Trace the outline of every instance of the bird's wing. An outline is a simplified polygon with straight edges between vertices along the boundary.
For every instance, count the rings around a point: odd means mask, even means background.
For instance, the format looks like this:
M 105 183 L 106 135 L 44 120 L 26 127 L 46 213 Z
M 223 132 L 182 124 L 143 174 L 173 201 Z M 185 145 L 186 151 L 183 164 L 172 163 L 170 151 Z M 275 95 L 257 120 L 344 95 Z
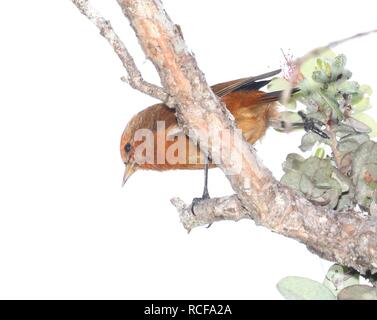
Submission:
M 250 90 L 252 89 L 257 90 L 264 86 L 270 82 L 270 80 L 260 81 L 257 80 L 262 80 L 267 78 L 272 77 L 280 73 L 282 69 L 278 69 L 273 71 L 256 76 L 235 80 L 223 83 L 217 84 L 211 87 L 215 94 L 219 97 L 223 97 L 235 91 L 245 89 Z
M 282 71 L 280 69 L 252 77 L 244 78 L 223 83 L 217 84 L 211 87 L 214 92 L 220 97 L 225 97 L 225 99 L 236 99 L 239 103 L 229 102 L 225 101 L 229 110 L 234 114 L 234 109 L 248 107 L 255 104 L 267 103 L 275 101 L 279 99 L 281 92 L 276 92 L 266 93 L 260 92 L 253 95 L 254 100 L 250 100 L 250 97 L 242 95 L 240 98 L 234 97 L 228 94 L 241 90 L 253 90 L 257 91 L 271 81 L 269 80 L 262 80 L 278 74 Z M 185 135 L 184 131 L 179 127 L 175 115 L 175 110 L 169 108 L 163 104 L 153 105 L 154 111 L 153 113 L 154 117 L 148 117 L 151 122 L 155 123 L 162 120 L 165 121 L 166 131 L 166 138 L 169 140 L 181 135 Z

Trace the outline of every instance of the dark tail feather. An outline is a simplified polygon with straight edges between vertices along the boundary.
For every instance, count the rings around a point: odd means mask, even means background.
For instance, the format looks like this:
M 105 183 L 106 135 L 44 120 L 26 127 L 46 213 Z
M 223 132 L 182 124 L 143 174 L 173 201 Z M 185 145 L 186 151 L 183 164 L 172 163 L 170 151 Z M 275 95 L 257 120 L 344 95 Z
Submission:
M 258 100 L 262 103 L 265 103 L 278 101 L 280 100 L 282 96 L 284 91 L 282 90 L 278 91 L 277 91 L 266 93 Z M 300 91 L 300 89 L 298 88 L 293 88 L 291 92 L 291 96 L 292 95 Z
M 256 81 L 249 83 L 247 83 L 243 85 L 235 90 L 233 91 L 245 91 L 254 90 L 258 90 L 265 86 L 272 81 L 270 80 L 266 80 L 262 81 Z
M 216 93 L 218 97 L 223 97 L 228 94 L 248 85 L 252 85 L 259 80 L 260 80 L 275 76 L 281 72 L 281 68 L 273 71 L 256 76 L 247 78 L 243 80 L 228 86 L 216 92 Z M 260 84 L 260 88 L 268 83 L 264 84 L 262 83 L 265 81 L 260 81 L 260 83 L 256 85 L 259 86 Z

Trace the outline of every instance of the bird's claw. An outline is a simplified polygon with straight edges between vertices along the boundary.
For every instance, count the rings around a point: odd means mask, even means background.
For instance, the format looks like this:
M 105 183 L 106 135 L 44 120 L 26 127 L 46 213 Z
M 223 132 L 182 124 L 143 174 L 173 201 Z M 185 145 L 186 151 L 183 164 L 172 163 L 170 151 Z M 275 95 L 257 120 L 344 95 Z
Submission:
M 201 202 L 206 200 L 210 199 L 210 197 L 208 191 L 203 193 L 202 197 L 198 198 L 193 198 L 191 205 L 191 213 L 195 216 L 196 216 L 195 211 L 195 206 Z
M 326 126 L 322 121 L 307 116 L 304 112 L 300 111 L 298 113 L 302 119 L 304 123 L 304 130 L 307 132 L 312 132 L 320 136 L 325 139 L 329 139 L 330 137 L 329 136 L 324 130 Z

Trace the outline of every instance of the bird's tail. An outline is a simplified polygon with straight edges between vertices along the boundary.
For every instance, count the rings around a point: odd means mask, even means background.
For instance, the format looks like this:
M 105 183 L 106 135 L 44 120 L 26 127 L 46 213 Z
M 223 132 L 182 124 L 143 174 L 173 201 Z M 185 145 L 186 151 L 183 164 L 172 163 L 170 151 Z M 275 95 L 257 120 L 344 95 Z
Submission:
M 282 99 L 284 92 L 284 90 L 280 90 L 278 91 L 268 92 L 259 97 L 258 101 L 261 103 L 267 103 L 279 101 Z M 300 91 L 300 89 L 298 88 L 293 88 L 291 91 L 290 95 L 292 95 Z

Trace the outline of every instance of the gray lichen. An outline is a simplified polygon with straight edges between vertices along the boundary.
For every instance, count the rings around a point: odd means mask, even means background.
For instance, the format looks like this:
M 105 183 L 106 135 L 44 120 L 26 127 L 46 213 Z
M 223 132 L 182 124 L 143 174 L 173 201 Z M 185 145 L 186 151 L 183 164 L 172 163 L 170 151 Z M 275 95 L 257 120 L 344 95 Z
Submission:
M 325 139 L 312 132 L 304 133 L 299 148 L 304 152 L 313 150 L 314 147 L 322 144 L 330 146 L 332 153 L 326 156 L 322 151 L 306 159 L 297 154 L 289 154 L 283 166 L 284 172 L 281 182 L 291 187 L 302 194 L 309 200 L 316 204 L 329 207 L 340 211 L 358 206 L 367 212 L 371 213 L 371 205 L 376 203 L 374 200 L 377 193 L 377 143 L 371 140 L 377 129 L 375 122 L 364 113 L 370 107 L 369 98 L 372 92 L 370 87 L 351 80 L 352 72 L 346 69 L 346 56 L 329 53 L 324 57 L 313 59 L 305 64 L 302 71 L 303 79 L 298 85 L 301 90 L 293 99 L 305 106 L 307 116 L 325 123 L 331 139 Z M 280 79 L 280 84 L 285 80 Z

